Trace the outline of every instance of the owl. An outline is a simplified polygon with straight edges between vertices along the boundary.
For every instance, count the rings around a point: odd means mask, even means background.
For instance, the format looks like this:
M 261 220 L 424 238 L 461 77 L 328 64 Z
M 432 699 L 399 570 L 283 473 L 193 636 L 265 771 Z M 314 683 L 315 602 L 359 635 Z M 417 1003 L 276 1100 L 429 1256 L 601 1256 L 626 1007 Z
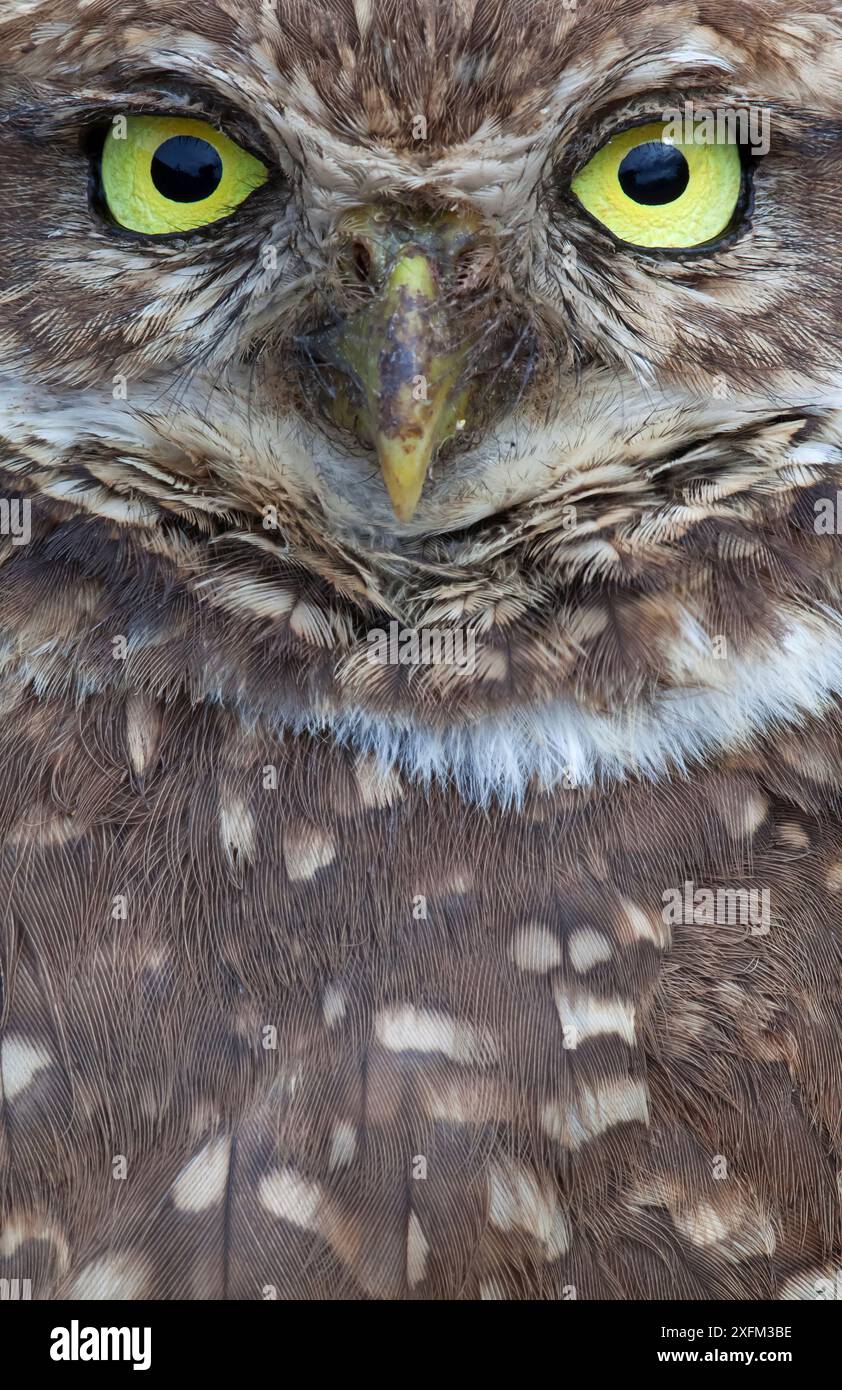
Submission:
M 0 1275 L 21 1298 L 103 1300 L 768 1300 L 842 1297 L 842 499 L 841 8 L 827 0 L 323 0 L 4 0 L 0 9 L 0 770 Z

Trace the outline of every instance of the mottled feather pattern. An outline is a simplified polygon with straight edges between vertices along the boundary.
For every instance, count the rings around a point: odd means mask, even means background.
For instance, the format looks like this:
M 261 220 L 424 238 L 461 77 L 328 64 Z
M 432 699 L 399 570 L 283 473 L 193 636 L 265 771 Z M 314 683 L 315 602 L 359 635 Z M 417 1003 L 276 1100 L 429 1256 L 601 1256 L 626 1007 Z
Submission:
M 0 1278 L 30 1280 L 35 1299 L 745 1299 L 834 1297 L 842 1255 L 842 828 L 838 770 L 842 757 L 839 537 L 816 528 L 817 510 L 836 505 L 842 455 L 842 284 L 838 188 L 842 39 L 838 4 L 624 0 L 321 0 L 187 5 L 164 0 L 4 0 L 0 19 L 0 502 L 28 505 L 29 538 L 0 538 Z M 349 307 L 336 228 L 346 210 L 367 202 L 417 209 L 462 208 L 479 220 L 489 337 L 515 317 L 524 329 L 506 404 L 436 458 L 414 519 L 397 527 L 372 453 L 318 421 L 301 341 Z M 612 129 L 683 100 L 754 103 L 770 116 L 774 145 L 753 172 L 746 223 L 720 246 L 677 257 L 621 247 L 571 203 L 569 178 Z M 210 118 L 269 162 L 273 178 L 225 223 L 165 240 L 121 235 L 96 206 L 90 142 L 114 115 L 143 110 Z M 370 636 L 391 624 L 472 634 L 476 665 L 385 665 L 371 659 Z M 698 894 L 751 904 L 748 916 L 695 910 Z
M 490 819 L 443 790 L 423 796 L 400 784 L 372 804 L 370 768 L 322 748 L 247 735 L 222 712 L 169 704 L 142 793 L 133 784 L 125 702 L 106 702 L 95 712 L 28 698 L 3 725 L 4 767 L 38 769 L 3 806 L 5 960 L 3 1185 L 14 1228 L 35 1232 L 18 1246 L 6 1235 L 4 1273 L 32 1278 L 33 1240 L 53 1250 L 38 1263 L 38 1295 L 108 1296 L 126 1278 L 133 1297 L 546 1297 L 773 1296 L 796 1274 L 821 1267 L 837 1238 L 841 1038 L 834 990 L 841 943 L 834 896 L 796 876 L 807 854 L 841 893 L 839 832 L 828 826 L 828 791 L 802 769 L 774 772 L 774 752 L 713 767 L 686 786 L 625 788 L 610 799 L 571 789 Z M 737 925 L 665 925 L 662 888 L 687 878 L 770 888 L 774 926 L 767 937 Z M 724 1155 L 731 1180 L 715 1182 L 711 1164 Z M 114 885 L 124 888 L 124 916 L 114 914 Z M 826 757 L 828 728 L 812 735 Z

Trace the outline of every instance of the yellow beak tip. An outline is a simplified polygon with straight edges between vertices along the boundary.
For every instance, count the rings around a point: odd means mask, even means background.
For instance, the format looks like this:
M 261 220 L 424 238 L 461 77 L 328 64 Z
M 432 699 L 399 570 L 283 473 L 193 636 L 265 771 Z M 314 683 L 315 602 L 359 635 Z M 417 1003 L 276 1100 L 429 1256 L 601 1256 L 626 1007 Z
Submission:
M 418 502 L 409 500 L 401 501 L 392 498 L 392 508 L 397 519 L 403 523 L 408 523 L 414 515 L 417 509 Z
M 383 469 L 384 478 L 393 511 L 398 520 L 402 522 L 407 522 L 411 520 L 417 509 L 419 503 L 424 480 L 423 475 L 417 484 L 399 480 L 389 475 L 387 471 Z
M 407 449 L 404 444 L 381 438 L 378 442 L 378 456 L 383 477 L 393 510 L 398 520 L 408 522 L 416 511 L 422 492 L 432 452 L 428 442 L 422 447 Z

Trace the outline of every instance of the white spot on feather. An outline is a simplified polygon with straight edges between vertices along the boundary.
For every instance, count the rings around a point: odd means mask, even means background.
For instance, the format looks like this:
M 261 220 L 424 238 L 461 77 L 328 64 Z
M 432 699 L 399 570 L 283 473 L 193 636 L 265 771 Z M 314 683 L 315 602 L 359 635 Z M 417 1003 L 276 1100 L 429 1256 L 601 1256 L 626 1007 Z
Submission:
M 562 964 L 562 954 L 560 945 L 556 937 L 545 927 L 535 924 L 518 929 L 511 944 L 511 956 L 515 963 L 521 970 L 531 973 L 546 973 Z
M 664 949 L 669 943 L 669 929 L 660 916 L 649 912 L 629 900 L 621 899 L 623 914 L 623 924 L 630 933 L 633 941 L 649 941 L 659 949 Z
M 251 858 L 253 853 L 254 823 L 250 810 L 240 797 L 232 797 L 223 799 L 219 809 L 219 832 L 223 848 L 229 859 L 238 856 L 247 861 Z
M 545 1107 L 542 1118 L 545 1130 L 556 1140 L 575 1151 L 583 1145 L 618 1124 L 635 1121 L 649 1125 L 648 1097 L 645 1085 L 639 1078 L 630 1077 L 622 1080 L 609 1079 L 601 1081 L 594 1088 L 583 1088 L 576 1103 L 568 1107 L 553 1103 Z
M 769 1258 L 775 1253 L 776 1239 L 773 1226 L 767 1215 L 754 1206 L 737 1197 L 730 1200 L 723 1199 L 717 1206 L 710 1202 L 701 1202 L 689 1209 L 677 1210 L 671 1206 L 675 1227 L 692 1243 L 703 1248 L 717 1246 L 729 1260 L 736 1261 L 762 1256 Z
M 430 1248 L 419 1220 L 413 1211 L 409 1218 L 407 1238 L 407 1278 L 409 1286 L 412 1289 L 422 1282 L 425 1276 L 427 1260 Z
M 489 1171 L 489 1216 L 492 1224 L 505 1231 L 520 1229 L 531 1235 L 545 1246 L 547 1259 L 555 1259 L 569 1248 L 570 1232 L 566 1218 L 553 1194 L 543 1189 L 534 1173 L 510 1160 L 491 1164 Z
M 60 1228 L 31 1217 L 17 1218 L 13 1212 L 4 1225 L 0 1237 L 0 1258 L 9 1259 L 27 1242 L 48 1242 L 54 1250 L 57 1270 L 63 1271 L 69 1262 L 69 1247 L 66 1237 Z
M 222 1136 L 209 1141 L 187 1164 L 178 1175 L 173 1185 L 172 1194 L 175 1207 L 182 1211 L 198 1212 L 207 1209 L 221 1200 L 225 1193 L 229 1169 L 230 1141 Z
M 747 838 L 753 836 L 763 823 L 768 815 L 770 803 L 767 797 L 759 792 L 752 792 L 743 799 L 737 807 L 726 804 L 722 809 L 721 816 L 727 828 L 738 836 Z
M 390 1051 L 401 1052 L 405 1051 L 440 1052 L 459 1063 L 465 1064 L 486 1062 L 495 1056 L 493 1045 L 487 1037 L 469 1024 L 457 1021 L 444 1014 L 428 1010 L 418 1010 L 408 1004 L 378 1013 L 376 1024 L 376 1036 L 381 1045 Z
M 312 878 L 320 870 L 330 865 L 336 857 L 336 846 L 332 836 L 316 827 L 306 826 L 290 827 L 284 835 L 283 856 L 286 870 L 290 880 L 300 882 Z
M 304 600 L 298 600 L 289 617 L 290 630 L 297 636 L 311 645 L 326 648 L 332 646 L 333 634 L 328 616 L 314 605 Z
M 842 861 L 836 861 L 829 869 L 826 875 L 825 884 L 828 890 L 833 893 L 837 893 L 842 891 Z
M 11 1102 L 31 1083 L 39 1072 L 52 1064 L 52 1056 L 45 1048 L 31 1042 L 19 1035 L 12 1034 L 0 1044 L 0 1074 L 6 1099 Z
M 148 1291 L 149 1263 L 145 1260 L 126 1253 L 108 1255 L 88 1263 L 74 1279 L 66 1294 L 66 1298 L 90 1301 L 114 1300 L 129 1301 L 143 1298 Z
M 393 769 L 383 768 L 374 757 L 358 755 L 354 765 L 354 771 L 362 804 L 368 809 L 385 809 L 402 800 L 405 794 L 400 775 Z
M 345 1017 L 346 1009 L 345 992 L 338 986 L 329 984 L 324 991 L 322 999 L 322 1010 L 324 1019 L 328 1027 L 333 1027 Z
M 729 1229 L 722 1216 L 708 1203 L 701 1203 L 688 1211 L 674 1216 L 676 1227 L 694 1244 L 704 1247 L 718 1244 L 726 1239 Z
M 259 1201 L 274 1216 L 285 1220 L 304 1229 L 317 1230 L 317 1216 L 322 1197 L 321 1190 L 318 1185 L 305 1179 L 292 1168 L 276 1169 L 262 1178 L 259 1187 Z
M 611 1033 L 616 1034 L 632 1046 L 635 1040 L 635 1006 L 618 998 L 603 1000 L 593 995 L 583 993 L 572 996 L 562 989 L 555 991 L 555 1000 L 561 1021 L 565 1028 L 574 1028 L 577 1043 L 588 1038 Z
M 157 702 L 142 694 L 132 694 L 127 698 L 125 710 L 127 751 L 132 768 L 137 775 L 141 776 L 148 770 L 156 755 L 161 733 L 161 712 Z
M 329 1165 L 331 1169 L 348 1165 L 353 1161 L 356 1151 L 356 1128 L 350 1121 L 342 1120 L 335 1124 L 333 1130 L 329 1160 Z
M 601 933 L 591 928 L 582 928 L 574 931 L 569 938 L 568 949 L 571 964 L 578 973 L 585 973 L 598 964 L 610 959 L 612 954 L 611 942 Z

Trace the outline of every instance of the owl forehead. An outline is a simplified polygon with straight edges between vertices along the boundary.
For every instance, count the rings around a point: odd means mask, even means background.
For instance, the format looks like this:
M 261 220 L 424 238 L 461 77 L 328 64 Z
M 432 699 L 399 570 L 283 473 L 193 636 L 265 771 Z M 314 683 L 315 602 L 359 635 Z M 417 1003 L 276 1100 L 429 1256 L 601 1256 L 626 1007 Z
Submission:
M 810 106 L 840 106 L 836 74 L 842 59 L 839 16 L 832 0 L 811 0 L 809 7 L 773 0 L 690 0 L 399 0 L 222 0 L 186 6 L 181 0 L 126 0 L 117 24 L 110 0 L 7 0 L 0 36 L 18 76 L 85 96 L 105 89 L 112 100 L 151 83 L 200 89 L 250 117 L 298 181 L 310 229 L 320 241 L 346 206 L 364 200 L 407 199 L 419 194 L 443 200 L 466 199 L 505 229 L 518 231 L 533 215 L 544 172 L 607 113 L 652 98 L 652 113 L 689 90 L 798 104 L 810 84 Z
M 839 19 L 833 0 L 811 0 L 810 5 L 768 0 L 669 0 L 391 0 L 216 0 L 188 5 L 181 0 L 126 0 L 116 21 L 111 0 L 5 0 L 0 18 L 5 61 L 24 77 L 75 89 L 101 84 L 136 87 L 147 76 L 200 84 L 241 105 L 264 126 L 274 124 L 299 137 L 306 157 L 320 137 L 362 152 L 391 151 L 403 161 L 402 170 L 423 169 L 452 149 L 494 140 L 497 155 L 509 141 L 513 160 L 558 139 L 560 126 L 574 126 L 610 105 L 652 93 L 703 86 L 750 93 L 762 73 L 762 95 L 795 96 L 795 72 L 808 49 L 814 87 L 822 88 L 824 67 L 839 72 Z
M 323 127 L 403 148 L 418 140 L 418 123 L 423 120 L 428 142 L 438 147 L 464 141 L 489 124 L 521 136 L 534 132 L 554 97 L 592 100 L 718 73 L 738 81 L 762 70 L 764 81 L 780 88 L 783 71 L 810 55 L 814 85 L 820 86 L 825 69 L 838 71 L 840 35 L 836 0 L 740 0 L 607 0 L 290 0 L 210 0 L 198 5 L 179 0 L 123 0 L 118 20 L 111 0 L 4 0 L 0 14 L 4 65 L 62 82 L 91 80 L 111 70 L 125 80 L 172 68 L 197 80 L 241 89 L 243 96 L 282 105 L 306 91 Z
M 710 73 L 737 72 L 747 49 L 729 21 L 730 0 L 651 2 L 644 0 L 360 0 L 220 0 L 187 6 L 180 0 L 131 0 L 121 6 L 118 23 L 110 0 L 5 0 L 0 20 L 5 52 L 20 72 L 76 85 L 113 75 L 133 84 L 148 74 L 167 72 L 227 90 L 260 109 L 295 107 L 324 131 L 405 151 L 436 150 L 463 142 L 490 128 L 523 140 L 545 130 L 559 103 L 595 102 Z M 778 5 L 764 0 L 766 25 Z M 743 0 L 741 12 L 753 9 L 753 0 Z
M 545 163 L 602 108 L 689 82 L 726 82 L 741 66 L 740 44 L 700 11 L 720 8 L 677 0 L 667 5 L 639 0 L 311 0 L 223 0 L 188 6 L 177 0 L 128 0 L 117 24 L 109 0 L 6 0 L 16 18 L 0 26 L 17 68 L 42 80 L 79 90 L 107 85 L 136 89 L 147 77 L 203 87 L 245 111 L 297 167 L 314 222 L 328 221 L 344 202 L 401 196 L 432 188 L 444 198 L 469 197 L 485 214 L 512 219 L 528 215 Z

